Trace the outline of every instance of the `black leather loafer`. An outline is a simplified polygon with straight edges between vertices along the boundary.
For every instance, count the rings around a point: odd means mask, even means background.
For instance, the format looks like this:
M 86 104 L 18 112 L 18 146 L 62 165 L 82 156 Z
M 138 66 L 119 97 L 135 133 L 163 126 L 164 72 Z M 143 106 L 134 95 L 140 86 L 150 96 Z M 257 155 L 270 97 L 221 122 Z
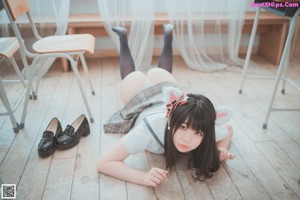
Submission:
M 38 153 L 40 157 L 47 157 L 54 153 L 56 149 L 56 136 L 60 134 L 62 134 L 62 128 L 60 122 L 57 118 L 53 118 L 50 122 L 48 126 L 44 132 L 42 138 L 39 143 L 38 148 Z
M 70 125 L 69 126 L 68 124 L 66 128 L 61 135 L 58 135 L 57 140 L 57 144 L 56 146 L 58 150 L 66 150 L 71 148 L 78 144 L 81 137 L 82 136 L 88 136 L 90 133 L 90 129 L 88 121 L 85 115 L 84 114 L 80 116 Z

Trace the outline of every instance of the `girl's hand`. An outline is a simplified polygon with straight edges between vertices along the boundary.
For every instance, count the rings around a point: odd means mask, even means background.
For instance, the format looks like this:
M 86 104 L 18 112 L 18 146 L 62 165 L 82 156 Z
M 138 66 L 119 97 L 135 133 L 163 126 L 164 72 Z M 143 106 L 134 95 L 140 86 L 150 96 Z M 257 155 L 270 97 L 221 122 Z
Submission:
M 143 184 L 146 186 L 150 186 L 155 187 L 161 183 L 162 181 L 166 179 L 168 172 L 168 171 L 163 170 L 159 168 L 153 168 L 145 174 L 143 178 Z
M 220 161 L 224 161 L 230 159 L 234 159 L 235 157 L 235 155 L 231 152 L 226 149 L 227 148 L 220 147 L 218 148 Z

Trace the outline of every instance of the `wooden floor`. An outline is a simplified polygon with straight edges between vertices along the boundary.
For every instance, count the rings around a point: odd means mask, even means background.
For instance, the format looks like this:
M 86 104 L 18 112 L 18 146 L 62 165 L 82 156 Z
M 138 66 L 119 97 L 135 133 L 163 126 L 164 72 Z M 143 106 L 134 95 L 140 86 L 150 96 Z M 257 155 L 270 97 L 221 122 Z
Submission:
M 96 161 L 99 154 L 122 135 L 103 134 L 102 126 L 108 117 L 123 106 L 120 100 L 118 88 L 120 78 L 117 59 L 88 60 L 88 64 L 96 94 L 92 96 L 81 69 L 80 70 L 86 90 L 87 97 L 95 119 L 94 123 L 90 124 L 91 133 L 87 138 L 82 138 L 77 146 L 69 150 L 63 151 L 56 151 L 54 155 L 46 159 L 39 158 L 37 151 L 38 144 L 45 129 L 52 118 L 57 116 L 61 121 L 63 128 L 74 121 L 81 114 L 86 112 L 77 84 L 72 72 L 62 73 L 58 62 L 42 80 L 38 99 L 30 102 L 28 114 L 24 129 L 15 135 L 8 117 L 0 117 L 0 177 L 4 183 L 17 184 L 17 199 L 30 200 L 47 199 L 51 200 L 84 199 L 92 200 L 101 199 L 135 199 L 139 200 L 156 199 L 168 199 L 172 200 L 181 199 L 253 199 L 257 200 L 266 199 L 300 199 L 300 112 L 272 112 L 267 131 L 262 129 L 268 103 L 273 85 L 273 80 L 247 80 L 242 94 L 238 94 L 242 69 L 233 67 L 221 72 L 205 73 L 194 71 L 187 67 L 180 58 L 175 58 L 174 65 L 174 75 L 185 92 L 201 93 L 210 98 L 215 105 L 224 105 L 232 107 L 234 115 L 231 122 L 235 132 L 231 149 L 236 155 L 235 159 L 222 164 L 219 170 L 212 178 L 202 182 L 193 181 L 190 170 L 187 170 L 183 162 L 178 163 L 175 171 L 171 173 L 166 182 L 155 188 L 140 186 L 115 179 L 96 172 Z M 152 167 L 164 167 L 164 161 L 162 156 L 148 153 L 141 153 L 130 157 L 126 160 L 128 164 L 140 169 L 146 170 Z M 300 94 L 288 84 L 286 88 L 286 95 L 277 94 L 275 106 L 300 107 Z M 274 74 L 277 68 L 260 58 L 256 58 L 257 67 L 251 69 L 252 72 L 258 72 L 262 74 Z M 300 59 L 292 61 L 288 74 L 290 78 L 300 81 Z M 20 87 L 7 86 L 8 94 L 14 97 Z M 1 67 L 1 75 L 10 76 L 12 71 Z M 20 119 L 20 108 L 15 114 Z

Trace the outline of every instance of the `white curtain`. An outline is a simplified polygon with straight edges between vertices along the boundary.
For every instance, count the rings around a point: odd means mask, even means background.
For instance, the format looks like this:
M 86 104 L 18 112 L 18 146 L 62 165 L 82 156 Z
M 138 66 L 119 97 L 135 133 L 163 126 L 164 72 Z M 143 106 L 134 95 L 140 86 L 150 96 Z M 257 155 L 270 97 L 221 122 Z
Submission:
M 248 5 L 248 1 L 234 0 L 227 1 L 213 0 L 165 0 L 169 19 L 175 26 L 174 33 L 174 46 L 177 47 L 181 55 L 188 66 L 194 69 L 208 72 L 216 70 L 221 70 L 229 66 L 236 65 L 242 65 L 243 61 L 238 57 L 238 53 L 242 30 L 246 6 Z
M 61 35 L 66 34 L 67 29 L 68 25 L 68 20 L 70 4 L 70 0 L 30 0 L 30 13 L 32 17 L 33 21 L 37 23 L 38 32 L 41 37 L 52 35 Z M 19 17 L 17 21 L 21 34 L 24 39 L 26 47 L 29 51 L 33 52 L 32 45 L 35 39 L 31 30 L 32 29 L 28 29 L 28 25 L 29 21 L 25 15 Z M 36 74 L 40 70 L 41 75 L 46 74 L 49 69 L 52 65 L 55 59 L 53 57 L 48 59 L 39 60 L 39 61 L 34 69 Z M 1 33 L 1 37 L 14 36 L 14 34 L 10 35 L 8 27 L 9 21 L 6 14 L 4 10 L 0 12 Z
M 154 1 L 130 0 L 97 0 L 98 4 L 99 12 L 103 21 L 105 25 L 105 28 L 109 35 L 113 40 L 119 50 L 119 40 L 116 33 L 111 30 L 113 26 L 120 26 L 128 28 L 128 42 L 135 64 L 137 70 L 145 71 L 150 67 L 152 59 L 153 50 L 154 30 L 153 26 L 154 16 Z
M 143 71 L 148 68 L 151 62 L 153 50 L 153 40 L 154 36 L 153 27 L 153 21 L 156 10 L 162 11 L 157 6 L 165 7 L 165 12 L 167 12 L 170 23 L 175 24 L 174 35 L 174 48 L 178 49 L 180 54 L 189 67 L 197 70 L 208 71 L 221 70 L 231 65 L 241 66 L 243 62 L 238 56 L 245 11 L 250 1 L 230 0 L 231 1 L 210 0 L 167 0 L 158 2 L 152 1 L 130 0 L 97 0 L 100 14 L 106 29 L 110 36 L 119 48 L 119 42 L 116 34 L 111 31 L 112 26 L 125 26 L 130 29 L 128 36 L 129 38 L 129 46 L 136 64 L 136 68 Z

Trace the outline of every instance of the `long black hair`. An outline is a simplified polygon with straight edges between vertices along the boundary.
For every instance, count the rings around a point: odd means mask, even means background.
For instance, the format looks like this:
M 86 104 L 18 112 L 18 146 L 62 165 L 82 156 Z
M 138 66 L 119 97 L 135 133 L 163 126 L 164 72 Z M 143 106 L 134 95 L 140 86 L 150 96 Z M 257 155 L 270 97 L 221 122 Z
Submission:
M 187 128 L 190 128 L 198 132 L 199 131 L 203 132 L 203 139 L 200 145 L 195 149 L 191 151 L 189 155 L 188 166 L 190 168 L 196 168 L 196 173 L 194 178 L 200 180 L 204 180 L 211 177 L 213 172 L 217 171 L 219 168 L 220 162 L 218 154 L 217 149 L 215 138 L 215 123 L 216 115 L 214 107 L 210 100 L 206 97 L 202 95 L 188 94 L 188 103 L 178 106 L 174 111 L 171 116 L 169 127 L 170 128 L 166 127 L 165 134 L 165 149 L 164 153 L 166 162 L 166 167 L 168 170 L 172 170 L 180 153 L 176 148 L 173 139 L 174 134 L 185 121 L 187 124 Z

